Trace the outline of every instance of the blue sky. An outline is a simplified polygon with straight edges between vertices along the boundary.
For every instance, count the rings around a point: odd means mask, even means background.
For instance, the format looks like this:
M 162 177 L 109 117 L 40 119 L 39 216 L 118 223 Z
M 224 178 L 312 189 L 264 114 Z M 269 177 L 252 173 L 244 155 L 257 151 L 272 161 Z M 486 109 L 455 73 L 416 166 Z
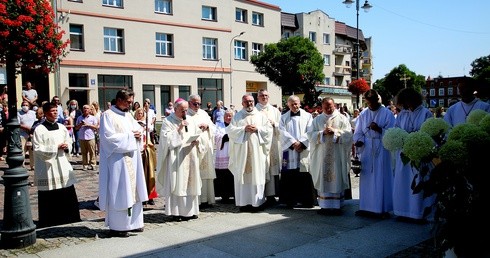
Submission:
M 360 8 L 359 15 L 359 27 L 363 32 L 365 37 L 373 37 L 373 81 L 382 78 L 394 68 L 401 64 L 405 64 L 409 69 L 419 75 L 435 77 L 439 76 L 448 77 L 468 75 L 471 68 L 471 62 L 480 57 L 490 55 L 490 2 L 486 0 L 470 0 L 458 1 L 436 0 L 370 0 L 369 3 L 373 6 L 367 14 Z M 280 6 L 283 12 L 294 13 L 308 12 L 319 9 L 338 21 L 344 22 L 350 26 L 356 27 L 356 9 L 354 3 L 349 9 L 343 4 L 343 0 L 262 0 L 268 3 Z M 364 0 L 360 0 L 360 6 L 364 5 Z

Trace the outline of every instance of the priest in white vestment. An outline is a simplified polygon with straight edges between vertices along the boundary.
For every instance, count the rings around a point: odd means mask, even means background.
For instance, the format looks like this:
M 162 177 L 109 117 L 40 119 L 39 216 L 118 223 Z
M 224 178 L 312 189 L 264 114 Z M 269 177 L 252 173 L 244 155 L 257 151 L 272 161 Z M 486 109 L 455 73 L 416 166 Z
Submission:
M 273 133 L 269 153 L 267 164 L 268 167 L 267 170 L 265 190 L 266 200 L 269 205 L 274 205 L 276 202 L 275 196 L 277 196 L 279 191 L 278 187 L 279 183 L 279 175 L 281 168 L 281 162 L 282 154 L 280 146 L 280 137 L 281 133 L 279 129 L 279 124 L 281 117 L 281 113 L 276 107 L 272 106 L 269 102 L 270 97 L 268 91 L 264 89 L 260 89 L 257 96 L 259 103 L 256 104 L 256 109 L 264 114 L 268 119 L 273 129 Z
M 382 138 L 386 130 L 394 126 L 395 118 L 392 112 L 380 104 L 378 92 L 374 90 L 370 90 L 363 95 L 368 105 L 361 113 L 358 118 L 353 138 L 362 165 L 362 169 L 360 174 L 359 197 L 359 209 L 355 214 L 359 216 L 371 216 L 385 218 L 390 216 L 389 212 L 393 211 L 393 171 L 391 165 L 391 153 L 383 147 Z
M 186 119 L 186 114 L 188 110 L 188 102 L 179 98 L 174 105 L 174 112 L 165 118 L 161 127 L 159 144 L 157 152 L 157 162 L 156 185 L 157 191 L 159 195 L 165 197 L 165 214 L 172 217 L 173 221 L 178 221 L 194 219 L 198 218 L 199 212 L 199 196 L 201 192 L 202 183 L 200 175 L 198 153 L 204 152 L 204 146 L 198 140 L 202 132 L 194 122 L 194 119 Z
M 352 130 L 349 118 L 339 112 L 336 108 L 336 104 L 332 98 L 327 97 L 322 99 L 322 108 L 323 112 L 314 119 L 308 133 L 311 149 L 310 157 L 311 161 L 311 172 L 315 188 L 318 193 L 318 203 L 321 208 L 319 214 L 330 215 L 341 215 L 344 198 L 344 191 L 350 188 L 349 180 L 350 164 L 350 158 L 352 142 Z
M 116 105 L 112 105 L 110 109 L 103 112 L 100 121 L 100 160 L 99 183 L 99 205 L 101 210 L 106 212 L 105 225 L 109 227 L 113 236 L 122 237 L 128 237 L 130 231 L 142 232 L 144 226 L 143 215 L 143 202 L 148 200 L 147 188 L 146 187 L 141 153 L 139 149 L 138 141 L 142 136 L 140 126 L 129 112 L 129 107 L 134 98 L 134 92 L 126 90 L 119 90 L 116 96 Z
M 299 96 L 293 95 L 288 98 L 287 104 L 290 110 L 282 115 L 279 126 L 281 133 L 282 161 L 282 168 L 280 178 L 279 191 L 279 203 L 289 208 L 311 208 L 315 205 L 317 196 L 316 191 L 313 186 L 312 178 L 310 173 L 310 144 L 307 136 L 307 132 L 311 125 L 313 119 L 311 114 L 301 108 Z
M 38 190 L 38 209 L 39 213 L 38 228 L 78 222 L 81 221 L 80 217 L 78 200 L 74 185 L 77 181 L 72 167 L 68 159 L 69 152 L 72 145 L 72 141 L 68 131 L 64 125 L 57 123 L 58 112 L 57 105 L 51 102 L 47 102 L 43 107 L 45 121 L 38 125 L 34 131 L 32 139 L 35 164 L 34 182 Z
M 243 95 L 242 102 L 243 109 L 235 115 L 226 130 L 230 140 L 229 143 L 230 152 L 229 167 L 234 176 L 235 186 L 235 204 L 240 207 L 240 212 L 257 211 L 263 208 L 265 201 L 265 197 L 264 193 L 266 181 L 267 163 L 272 137 L 272 126 L 268 118 L 254 107 L 254 100 L 252 95 Z
M 188 97 L 189 107 L 187 111 L 187 119 L 193 119 L 200 131 L 200 136 L 198 140 L 200 145 L 204 147 L 202 155 L 204 156 L 200 159 L 199 166 L 200 174 L 202 182 L 201 194 L 199 197 L 199 204 L 201 209 L 206 208 L 215 203 L 214 180 L 216 176 L 214 158 L 214 136 L 216 131 L 216 127 L 207 112 L 200 108 L 201 106 L 201 96 L 194 94 Z

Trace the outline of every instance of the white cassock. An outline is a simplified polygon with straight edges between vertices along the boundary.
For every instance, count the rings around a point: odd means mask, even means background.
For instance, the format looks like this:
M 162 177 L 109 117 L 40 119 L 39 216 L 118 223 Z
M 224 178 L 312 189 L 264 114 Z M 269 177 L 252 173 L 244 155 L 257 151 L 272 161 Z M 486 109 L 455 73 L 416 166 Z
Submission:
M 382 138 L 386 130 L 394 126 L 395 118 L 392 112 L 384 106 L 380 106 L 377 110 L 374 111 L 368 108 L 364 109 L 359 116 L 356 123 L 356 127 L 353 138 L 354 143 L 360 141 L 364 143 L 364 146 L 356 148 L 362 165 L 359 188 L 360 194 L 360 202 L 359 206 L 360 210 L 376 213 L 390 212 L 393 208 L 393 191 L 393 171 L 391 167 L 391 153 L 383 147 Z M 382 130 L 382 134 L 368 128 L 371 122 L 375 122 Z
M 277 184 L 275 176 L 278 176 L 281 170 L 282 152 L 281 153 L 280 141 L 281 133 L 279 127 L 281 116 L 281 112 L 275 107 L 270 104 L 263 105 L 257 102 L 256 106 L 257 110 L 263 113 L 267 117 L 271 124 L 273 128 L 273 132 L 267 165 L 268 165 L 266 178 L 265 195 L 268 196 L 273 196 L 277 195 L 275 185 Z
M 395 159 L 393 193 L 393 211 L 396 216 L 401 216 L 416 219 L 423 219 L 424 208 L 429 206 L 434 202 L 434 197 L 423 198 L 423 192 L 415 194 L 411 188 L 412 182 L 414 178 L 419 172 L 416 168 L 410 165 L 410 163 L 404 164 L 400 156 L 401 150 L 399 150 L 394 152 Z M 403 109 L 398 115 L 394 126 L 403 129 L 409 133 L 419 131 L 422 124 L 424 122 L 428 119 L 433 117 L 432 113 L 426 108 L 421 105 L 412 111 Z
M 198 153 L 205 147 L 200 143 L 195 146 L 191 145 L 189 141 L 189 137 L 197 135 L 201 132 L 192 119 L 188 119 L 187 132 L 183 129 L 179 133 L 178 128 L 182 120 L 173 113 L 166 117 L 163 121 L 160 132 L 160 139 L 157 154 L 156 188 L 159 195 L 165 197 L 165 215 L 181 216 L 188 217 L 199 214 L 199 206 L 198 197 L 201 193 L 201 188 L 202 184 L 200 176 L 199 165 L 199 158 Z
M 214 161 L 214 136 L 216 131 L 216 127 L 207 112 L 201 109 L 200 108 L 196 114 L 192 109 L 188 109 L 187 114 L 187 119 L 194 119 L 194 123 L 198 126 L 201 124 L 205 124 L 208 125 L 208 130 L 202 131 L 199 140 L 200 145 L 204 147 L 202 155 L 204 156 L 200 160 L 199 166 L 202 183 L 201 194 L 199 197 L 199 204 L 204 203 L 213 204 L 215 203 L 214 180 L 216 176 Z
M 490 113 L 490 104 L 482 101 L 476 97 L 473 101 L 467 103 L 460 101 L 454 104 L 448 108 L 444 116 L 444 120 L 452 127 L 465 122 L 467 117 L 471 111 L 479 109 L 483 110 Z
M 272 136 L 272 126 L 266 116 L 254 108 L 250 113 L 243 109 L 235 115 L 226 130 L 230 140 L 229 144 L 230 150 L 229 170 L 234 174 L 235 188 L 235 201 L 237 206 L 242 206 L 251 205 L 255 207 L 262 205 L 265 201 L 264 190 L 266 181 L 267 163 Z M 251 124 L 255 125 L 259 131 L 255 133 L 245 132 L 245 126 Z
M 114 106 L 102 113 L 100 124 L 100 160 L 99 183 L 99 200 L 100 210 L 106 211 L 106 215 L 105 224 L 112 230 L 124 231 L 142 228 L 144 226 L 143 217 L 143 209 L 142 202 L 148 200 L 141 154 L 139 148 L 139 144 L 134 136 L 133 131 L 139 130 L 140 126 L 130 113 L 121 111 Z
M 350 187 L 349 182 L 350 158 L 352 143 L 352 130 L 349 118 L 342 114 L 337 110 L 330 115 L 323 113 L 318 115 L 313 121 L 308 134 L 311 150 L 310 154 L 311 164 L 310 172 L 312 176 L 314 186 L 318 193 L 318 203 L 321 208 L 330 208 L 341 209 L 344 199 L 344 191 Z M 334 134 L 323 135 L 323 130 L 329 126 L 334 127 Z

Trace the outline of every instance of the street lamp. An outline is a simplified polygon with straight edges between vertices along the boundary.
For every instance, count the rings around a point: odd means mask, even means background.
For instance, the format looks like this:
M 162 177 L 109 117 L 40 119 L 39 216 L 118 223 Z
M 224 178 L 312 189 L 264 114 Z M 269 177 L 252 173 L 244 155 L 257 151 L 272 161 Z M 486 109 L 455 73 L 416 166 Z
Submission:
M 356 13 L 357 17 L 356 30 L 356 66 L 357 64 L 356 73 L 356 79 L 358 80 L 360 77 L 360 52 L 359 45 L 360 47 L 359 38 L 359 8 L 360 8 L 359 4 L 359 0 L 355 0 L 356 6 Z M 368 2 L 367 0 L 366 0 L 364 4 L 361 8 L 366 12 L 368 12 L 371 7 L 372 9 L 372 7 Z M 343 3 L 349 8 L 355 2 L 352 0 L 345 0 L 341 3 Z
M 246 32 L 244 31 L 243 31 L 231 38 L 230 43 L 230 57 L 229 61 L 230 69 L 230 101 L 229 105 L 232 105 L 233 93 L 233 84 L 232 71 L 233 73 L 232 64 L 232 58 L 234 55 L 234 48 L 232 45 L 233 42 L 235 38 L 237 38 L 241 36 Z

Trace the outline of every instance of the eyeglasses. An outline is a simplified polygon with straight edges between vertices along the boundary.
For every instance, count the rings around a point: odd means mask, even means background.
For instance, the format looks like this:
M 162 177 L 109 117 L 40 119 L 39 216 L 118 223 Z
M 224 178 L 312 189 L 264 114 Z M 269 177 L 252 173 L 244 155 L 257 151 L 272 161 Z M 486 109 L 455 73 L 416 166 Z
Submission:
M 203 103 L 195 102 L 191 102 L 192 105 L 197 106 L 199 106 Z

